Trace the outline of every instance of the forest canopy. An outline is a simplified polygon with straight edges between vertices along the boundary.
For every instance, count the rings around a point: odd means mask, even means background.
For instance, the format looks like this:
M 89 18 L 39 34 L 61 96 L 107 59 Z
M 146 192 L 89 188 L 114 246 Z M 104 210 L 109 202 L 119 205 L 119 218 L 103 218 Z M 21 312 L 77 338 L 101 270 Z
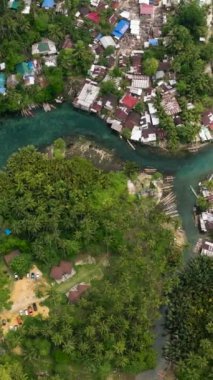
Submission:
M 50 159 L 31 146 L 22 149 L 10 158 L 4 170 L 0 174 L 0 212 L 4 221 L 12 229 L 12 237 L 1 240 L 0 250 L 3 254 L 5 249 L 17 243 L 22 255 L 28 255 L 35 262 L 48 269 L 62 258 L 73 258 L 79 253 L 87 253 L 94 256 L 105 255 L 109 256 L 109 264 L 103 271 L 103 279 L 93 280 L 90 288 L 77 304 L 69 305 L 65 294 L 59 294 L 54 287 L 50 289 L 47 301 L 50 311 L 49 318 L 44 320 L 40 317 L 26 318 L 23 327 L 14 332 L 10 332 L 1 347 L 4 351 L 4 355 L 0 356 L 0 364 L 5 375 L 13 360 L 19 360 L 23 372 L 30 378 L 37 379 L 42 372 L 45 379 L 59 379 L 70 380 L 77 367 L 77 375 L 87 379 L 104 379 L 114 370 L 134 373 L 154 367 L 156 356 L 153 346 L 154 338 L 153 327 L 161 306 L 164 302 L 164 292 L 171 288 L 174 278 L 174 271 L 180 260 L 180 253 L 175 244 L 173 232 L 165 227 L 167 219 L 152 200 L 129 195 L 127 191 L 127 176 L 122 172 L 104 172 L 95 168 L 90 162 L 80 158 L 65 159 L 61 157 Z M 13 351 L 18 342 L 22 354 L 17 356 Z M 24 269 L 23 263 L 19 261 L 14 264 Z
M 211 366 L 213 350 L 212 341 L 212 318 L 213 314 L 212 301 L 212 294 L 213 288 L 212 284 L 213 272 L 213 267 L 212 258 L 203 256 L 190 261 L 185 270 L 180 274 L 178 284 L 174 287 L 169 295 L 168 313 L 166 323 L 170 336 L 169 342 L 165 350 L 165 354 L 167 358 L 176 364 L 178 380 L 208 380 L 212 379 Z

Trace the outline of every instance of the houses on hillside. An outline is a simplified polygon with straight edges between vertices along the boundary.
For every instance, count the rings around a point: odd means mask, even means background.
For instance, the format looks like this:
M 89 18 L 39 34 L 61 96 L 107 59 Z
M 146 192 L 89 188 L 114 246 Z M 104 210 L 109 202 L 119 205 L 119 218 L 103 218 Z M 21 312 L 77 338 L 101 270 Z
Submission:
M 71 262 L 63 261 L 62 260 L 58 266 L 56 266 L 52 267 L 50 274 L 50 277 L 58 283 L 58 284 L 67 280 L 76 274 L 75 270 L 73 267 Z
M 159 49 L 165 42 L 162 36 L 162 28 L 166 21 L 169 7 L 179 0 L 166 0 L 162 2 L 158 0 L 136 0 L 130 3 L 124 3 L 120 0 L 91 0 L 81 5 L 74 16 L 76 29 L 85 27 L 93 40 L 88 47 L 94 55 L 94 60 L 83 83 L 79 81 L 81 89 L 69 92 L 77 94 L 73 102 L 74 107 L 97 114 L 111 126 L 112 130 L 125 135 L 135 141 L 147 144 L 162 144 L 168 135 L 162 127 L 161 118 L 157 109 L 161 107 L 164 111 L 173 121 L 176 128 L 183 128 L 182 105 L 176 90 L 176 75 L 172 68 L 173 58 L 166 55 L 159 60 L 157 70 L 152 76 L 148 76 L 143 64 L 146 56 L 146 48 Z M 0 63 L 0 94 L 7 95 L 7 89 L 15 88 L 18 83 L 28 86 L 36 85 L 46 87 L 48 82 L 42 72 L 43 66 L 54 67 L 58 65 L 58 55 L 61 49 L 72 49 L 76 43 L 67 35 L 64 42 L 57 45 L 54 40 L 45 38 L 32 44 L 30 60 L 18 63 L 14 72 L 8 74 L 4 62 Z M 213 132 L 213 114 L 211 108 L 202 114 L 201 127 L 196 139 L 204 142 L 212 140 Z M 37 5 L 45 11 L 55 12 L 64 15 L 68 15 L 65 0 L 43 0 Z M 111 82 L 114 86 L 114 91 L 102 94 L 101 90 L 103 82 Z M 28 14 L 31 10 L 32 0 L 24 0 L 24 6 L 22 13 Z M 19 8 L 18 0 L 8 0 L 8 5 L 13 11 Z M 107 13 L 106 21 L 107 27 L 107 32 L 103 33 L 103 13 Z M 160 103 L 156 106 L 156 97 L 160 97 Z M 193 103 L 186 107 L 194 107 Z

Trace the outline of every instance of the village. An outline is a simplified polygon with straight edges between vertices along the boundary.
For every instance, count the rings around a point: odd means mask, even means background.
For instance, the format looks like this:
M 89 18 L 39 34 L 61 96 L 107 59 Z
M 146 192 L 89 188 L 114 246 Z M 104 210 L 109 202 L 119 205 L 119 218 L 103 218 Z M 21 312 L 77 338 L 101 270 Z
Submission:
M 77 108 L 97 115 L 103 119 L 113 131 L 128 140 L 166 148 L 169 132 L 163 127 L 162 112 L 172 123 L 173 127 L 177 131 L 184 127 L 183 113 L 193 114 L 196 105 L 189 101 L 183 107 L 179 100 L 179 95 L 176 87 L 177 83 L 176 74 L 172 66 L 172 58 L 165 55 L 158 59 L 154 58 L 152 53 L 168 43 L 167 39 L 162 36 L 162 31 L 167 22 L 169 15 L 178 1 L 162 0 L 130 0 L 124 1 L 114 0 L 110 1 L 92 0 L 84 3 L 75 15 L 76 28 L 81 29 L 89 21 L 90 28 L 88 32 L 93 36 L 93 42 L 88 46 L 94 57 L 93 62 L 84 81 L 79 84 L 80 88 L 74 92 L 73 106 Z M 5 74 L 6 67 L 4 62 L 0 63 L 0 94 L 6 95 L 8 88 L 15 88 L 22 81 L 26 87 L 35 85 L 45 87 L 46 80 L 42 67 L 57 67 L 58 56 L 60 51 L 73 48 L 72 38 L 67 35 L 62 46 L 58 48 L 56 43 L 46 37 L 31 46 L 31 60 L 22 62 L 16 65 L 16 72 L 9 75 Z M 197 150 L 196 145 L 212 141 L 213 137 L 213 108 L 204 109 L 200 116 L 199 127 L 195 126 L 194 120 L 188 122 L 189 127 L 197 131 L 191 140 L 187 140 L 189 147 L 192 151 Z M 38 4 L 43 10 L 55 12 L 66 16 L 68 11 L 63 1 L 45 0 Z M 107 34 L 99 33 L 102 13 L 110 14 L 107 21 L 107 28 L 111 31 Z M 32 2 L 29 0 L 25 0 L 25 6 L 21 13 L 26 15 L 30 13 Z M 30 116 L 37 105 L 33 104 L 21 113 L 26 116 Z M 9 9 L 16 10 L 19 2 L 10 0 Z M 47 103 L 43 103 L 45 111 L 50 111 L 54 106 Z M 211 31 L 212 14 L 210 13 L 208 24 Z M 64 100 L 62 96 L 55 99 L 56 103 L 60 103 Z M 200 37 L 200 44 L 206 44 L 206 38 Z M 211 3 L 207 0 L 201 4 L 207 6 Z M 70 93 L 73 93 L 71 84 Z
M 193 190 L 196 197 L 197 198 L 196 205 L 194 208 L 194 215 L 195 223 L 197 227 L 201 233 L 207 235 L 207 239 L 200 238 L 197 243 L 195 247 L 195 253 L 199 253 L 202 255 L 206 255 L 212 258 L 213 254 L 213 244 L 212 240 L 213 226 L 213 189 L 212 185 L 213 179 L 213 173 L 208 179 L 199 183 L 199 192 L 198 194 Z

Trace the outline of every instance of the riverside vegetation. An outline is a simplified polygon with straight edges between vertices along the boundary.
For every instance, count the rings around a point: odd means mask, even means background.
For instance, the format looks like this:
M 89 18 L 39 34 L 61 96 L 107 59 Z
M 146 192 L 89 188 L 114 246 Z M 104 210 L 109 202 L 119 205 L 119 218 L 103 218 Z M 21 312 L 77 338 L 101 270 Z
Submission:
M 109 266 L 105 268 L 103 278 L 92 282 L 91 288 L 77 304 L 68 306 L 66 297 L 51 289 L 47 301 L 50 308 L 49 318 L 43 321 L 41 317 L 26 318 L 22 328 L 9 332 L 1 342 L 0 371 L 2 380 L 21 380 L 30 378 L 37 379 L 42 378 L 51 380 L 76 378 L 95 379 L 104 379 L 114 370 L 135 373 L 155 366 L 155 354 L 152 346 L 154 339 L 153 326 L 159 314 L 159 307 L 165 303 L 164 293 L 169 291 L 175 281 L 175 269 L 180 263 L 181 255 L 175 244 L 173 233 L 164 226 L 168 220 L 161 212 L 151 199 L 143 199 L 127 194 L 127 177 L 125 172 L 104 172 L 95 168 L 90 162 L 80 158 L 65 159 L 62 154 L 50 160 L 33 147 L 26 147 L 10 157 L 4 170 L 0 174 L 0 210 L 4 224 L 9 226 L 13 232 L 12 237 L 1 237 L 1 254 L 9 248 L 19 248 L 28 261 L 36 262 L 47 274 L 52 265 L 56 263 L 62 258 L 73 259 L 79 254 L 88 253 L 96 257 L 103 255 L 109 256 Z

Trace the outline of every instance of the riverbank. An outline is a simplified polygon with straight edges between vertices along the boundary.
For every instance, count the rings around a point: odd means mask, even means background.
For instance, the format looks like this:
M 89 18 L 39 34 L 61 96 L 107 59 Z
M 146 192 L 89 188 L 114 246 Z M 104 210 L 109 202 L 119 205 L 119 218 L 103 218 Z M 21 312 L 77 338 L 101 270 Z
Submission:
M 202 143 L 197 141 L 193 143 L 182 145 L 184 144 L 180 144 L 178 148 L 174 151 L 169 150 L 166 143 L 162 141 L 152 144 L 154 143 L 147 143 L 135 141 L 130 139 L 132 145 L 137 148 L 139 146 L 143 146 L 148 147 L 163 153 L 164 152 L 168 154 L 171 154 L 175 156 L 182 154 L 188 153 L 189 152 L 193 154 L 212 144 L 212 141 Z M 122 137 L 122 135 L 116 131 L 112 129 L 111 128 L 109 123 L 102 117 L 100 115 L 85 111 L 79 109 L 74 107 L 75 106 L 69 104 L 68 99 L 65 104 L 66 104 L 78 112 L 86 113 L 87 114 L 93 117 L 97 118 L 102 122 L 104 122 L 111 132 L 118 136 Z M 38 105 L 34 110 L 34 114 L 28 115 L 24 115 L 25 118 L 32 117 L 33 117 L 39 108 L 41 112 L 44 108 L 41 104 L 40 109 Z M 56 101 L 53 106 L 51 103 L 51 109 L 48 110 L 52 112 L 55 108 L 60 106 Z M 127 142 L 127 138 L 123 137 L 125 142 Z M 10 117 L 10 115 L 7 116 Z
M 130 161 L 136 164 L 142 169 L 146 167 L 155 167 L 158 171 L 175 176 L 174 183 L 174 190 L 177 200 L 177 206 L 179 213 L 189 244 L 185 252 L 186 259 L 192 255 L 192 248 L 200 236 L 197 229 L 194 225 L 192 210 L 194 204 L 194 200 L 191 193 L 190 185 L 196 187 L 197 183 L 212 173 L 213 163 L 213 152 L 212 147 L 208 146 L 201 151 L 195 154 L 185 153 L 175 157 L 167 153 L 143 146 L 137 147 L 135 152 L 122 140 L 110 131 L 102 121 L 90 115 L 83 112 L 78 112 L 65 104 L 50 113 L 46 113 L 39 110 L 36 114 L 34 118 L 6 118 L 2 121 L 0 131 L 0 165 L 4 166 L 9 156 L 20 148 L 31 144 L 44 149 L 44 147 L 52 144 L 55 139 L 62 137 L 72 140 L 81 136 L 92 141 L 95 147 L 111 152 L 116 155 L 121 162 L 126 161 Z M 156 370 L 138 375 L 137 379 L 146 379 L 153 380 L 157 379 L 157 373 L 160 369 L 162 363 L 160 362 Z M 156 346 L 160 358 L 163 342 L 162 329 L 158 328 L 156 332 L 157 337 Z M 159 321 L 159 327 L 164 322 Z
M 106 171 L 114 170 L 113 171 L 121 170 L 124 168 L 124 164 L 114 152 L 107 149 L 105 149 L 91 140 L 81 136 L 79 137 L 68 137 L 65 139 L 66 147 L 66 152 L 65 154 L 67 158 L 71 157 L 80 156 L 84 158 L 89 159 L 96 167 Z M 51 146 L 46 149 L 48 152 L 51 150 Z

